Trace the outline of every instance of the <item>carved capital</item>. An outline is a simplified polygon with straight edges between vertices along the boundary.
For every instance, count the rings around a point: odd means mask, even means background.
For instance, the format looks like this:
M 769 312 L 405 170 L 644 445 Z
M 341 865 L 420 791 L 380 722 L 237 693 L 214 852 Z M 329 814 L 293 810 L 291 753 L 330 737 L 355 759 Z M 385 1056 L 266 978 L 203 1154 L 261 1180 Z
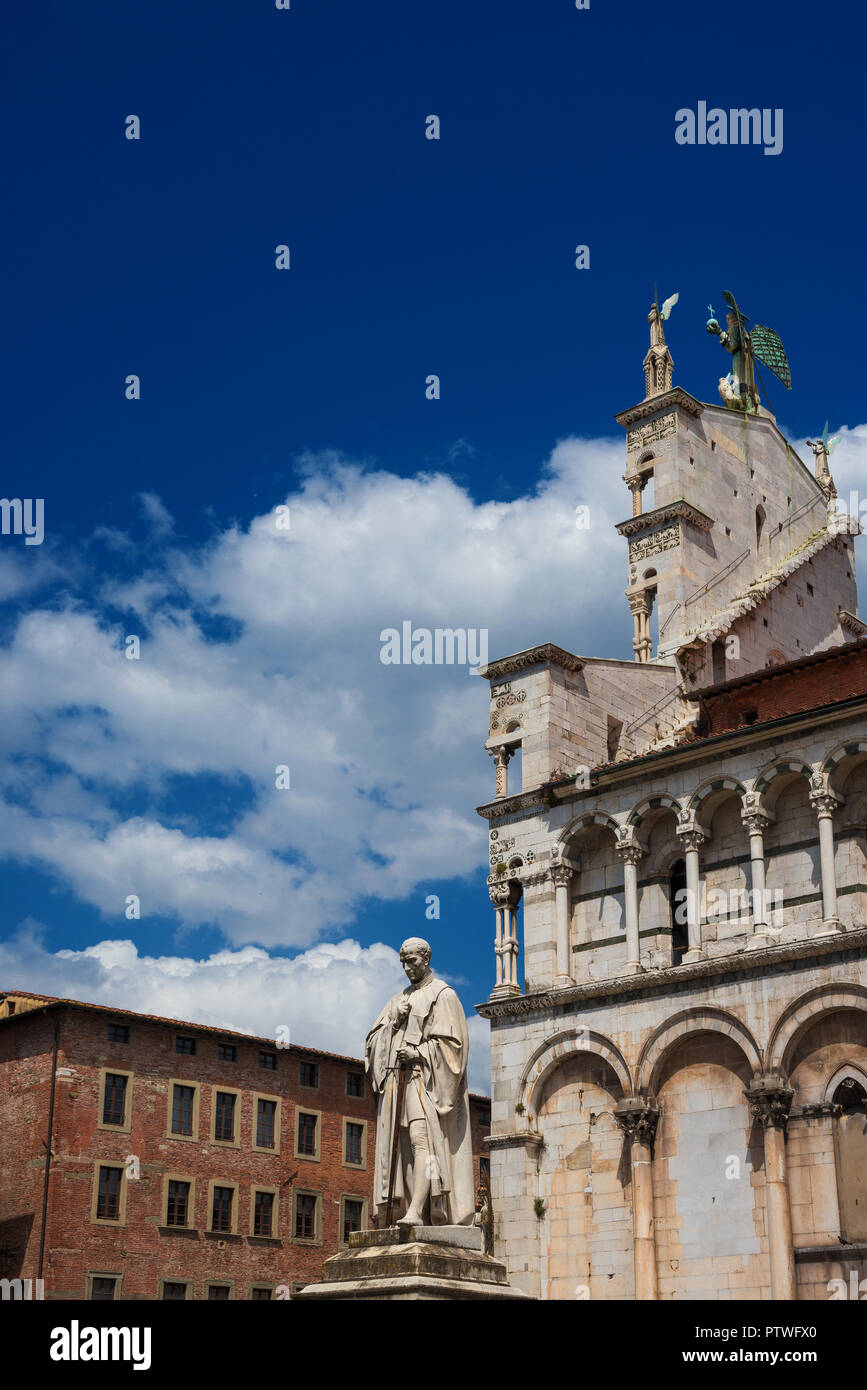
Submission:
M 507 908 L 510 904 L 511 895 L 509 881 L 504 881 L 489 885 L 489 897 L 495 909 L 500 909 Z
M 653 1097 L 628 1097 L 617 1103 L 613 1116 L 626 1137 L 631 1141 L 652 1145 L 654 1140 L 659 1119 L 659 1109 L 657 1100 Z
M 771 822 L 771 818 L 767 813 L 755 806 L 744 808 L 741 813 L 742 823 L 749 833 L 763 833 Z
M 744 1094 L 747 1099 L 752 1116 L 766 1128 L 771 1127 L 785 1129 L 794 1093 L 793 1089 L 787 1085 L 784 1078 L 778 1074 L 767 1074 L 753 1079 Z
M 562 887 L 568 885 L 573 875 L 573 870 L 569 865 L 562 863 L 555 863 L 550 865 L 549 870 L 549 875 L 555 887 Z
M 699 850 L 706 837 L 703 830 L 693 824 L 685 827 L 677 827 L 676 834 L 682 845 L 684 850 Z
M 818 817 L 820 818 L 833 816 L 834 812 L 841 804 L 840 798 L 828 788 L 811 792 L 809 799 Z
M 625 841 L 616 845 L 616 853 L 622 864 L 637 865 L 645 853 L 644 849 L 638 844 L 632 841 Z

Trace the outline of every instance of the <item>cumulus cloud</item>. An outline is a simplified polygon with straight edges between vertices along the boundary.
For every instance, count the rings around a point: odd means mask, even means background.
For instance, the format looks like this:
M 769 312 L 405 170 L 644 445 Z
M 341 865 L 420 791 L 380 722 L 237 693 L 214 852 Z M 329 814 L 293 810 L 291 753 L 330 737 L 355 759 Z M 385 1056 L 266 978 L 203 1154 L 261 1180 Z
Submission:
M 478 501 L 442 472 L 406 477 L 362 467 L 332 453 L 303 459 L 298 488 L 244 528 L 231 527 L 198 549 L 142 549 L 143 566 L 126 581 L 23 613 L 0 657 L 0 697 L 7 713 L 0 739 L 10 794 L 0 810 L 0 840 L 6 853 L 46 869 L 107 918 L 117 918 L 129 893 L 141 896 L 142 912 L 221 929 L 231 943 L 307 947 L 324 932 L 345 930 L 362 902 L 404 900 L 419 883 L 465 876 L 484 865 L 487 837 L 472 807 L 491 796 L 491 770 L 483 749 L 487 717 L 487 684 L 460 666 L 383 665 L 381 631 L 400 627 L 486 629 L 491 657 L 546 639 L 596 652 L 628 653 L 628 611 L 618 604 L 622 645 L 606 607 L 622 586 L 623 544 L 612 528 L 629 498 L 622 484 L 622 441 L 567 441 L 557 445 L 534 488 L 512 502 Z M 142 497 L 153 527 L 166 536 L 171 521 L 158 497 Z M 179 811 L 171 801 L 180 780 L 202 792 Z M 217 829 L 208 814 L 215 782 L 228 811 Z M 126 659 L 129 633 L 140 638 L 140 659 Z M 578 505 L 590 507 L 590 529 L 576 528 Z M 290 786 L 277 785 L 285 766 Z
M 378 943 L 365 948 L 352 939 L 316 946 L 291 958 L 275 957 L 256 947 L 218 951 L 206 958 L 142 955 L 132 940 L 104 940 L 82 950 L 50 952 L 42 945 L 40 923 L 27 921 L 14 939 L 0 944 L 0 978 L 13 977 L 18 988 L 250 1033 L 259 1037 L 280 1038 L 353 1057 L 362 1057 L 366 1035 L 386 999 L 407 984 L 396 950 Z M 474 1091 L 489 1092 L 489 1024 L 476 1016 L 470 1020 L 470 1086 Z

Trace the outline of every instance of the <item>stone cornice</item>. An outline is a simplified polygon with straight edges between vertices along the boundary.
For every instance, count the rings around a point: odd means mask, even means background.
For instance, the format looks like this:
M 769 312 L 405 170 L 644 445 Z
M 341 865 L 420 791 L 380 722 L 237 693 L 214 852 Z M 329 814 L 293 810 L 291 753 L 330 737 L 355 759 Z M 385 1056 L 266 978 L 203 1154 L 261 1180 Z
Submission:
M 538 1133 L 523 1132 L 507 1134 L 493 1134 L 484 1138 L 483 1143 L 490 1149 L 505 1149 L 519 1147 L 531 1147 L 542 1148 L 544 1141 L 542 1135 Z
M 680 387 L 675 387 L 668 391 L 645 400 L 636 405 L 616 414 L 614 418 L 621 425 L 626 428 L 638 421 L 663 412 L 675 406 L 679 406 L 694 416 L 699 416 L 704 408 L 702 403 Z
M 582 669 L 583 660 L 553 643 L 544 643 L 532 648 L 498 659 L 479 668 L 479 675 L 492 682 L 540 664 L 556 664 L 567 670 L 576 671 Z
M 856 615 L 842 608 L 838 610 L 838 616 L 841 626 L 845 629 L 854 633 L 859 637 L 867 633 L 867 624 Z
M 825 1262 L 836 1263 L 844 1261 L 848 1262 L 867 1258 L 867 1243 L 849 1244 L 843 1245 L 839 1241 L 831 1246 L 795 1247 L 793 1252 L 795 1263 L 816 1263 Z
M 477 813 L 482 817 L 488 820 L 495 820 L 501 816 L 513 814 L 520 810 L 531 810 L 536 807 L 543 804 L 545 797 L 544 787 L 535 790 L 487 803 L 475 808 Z
M 630 518 L 616 525 L 617 533 L 628 537 L 670 520 L 682 519 L 701 531 L 708 531 L 714 526 L 714 519 L 697 507 L 680 498 L 671 503 Z
M 489 1000 L 475 1006 L 481 1016 L 491 1019 L 516 1015 L 542 1013 L 562 1005 L 597 1003 L 643 993 L 653 994 L 676 989 L 685 983 L 766 971 L 778 965 L 836 954 L 861 954 L 867 957 L 867 927 L 854 930 L 715 957 L 690 964 L 650 971 L 641 974 L 518 996 L 503 1001 Z

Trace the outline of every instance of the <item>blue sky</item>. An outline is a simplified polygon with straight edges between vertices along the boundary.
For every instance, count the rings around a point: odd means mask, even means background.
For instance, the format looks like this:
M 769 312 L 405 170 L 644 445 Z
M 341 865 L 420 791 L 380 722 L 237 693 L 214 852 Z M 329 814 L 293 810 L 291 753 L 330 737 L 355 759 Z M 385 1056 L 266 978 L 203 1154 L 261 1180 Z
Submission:
M 611 525 L 629 512 L 615 412 L 640 398 L 651 290 L 681 294 L 667 331 L 679 384 L 709 401 L 728 362 L 702 325 L 725 288 L 784 337 L 794 390 L 769 382 L 779 421 L 797 442 L 832 422 L 844 482 L 857 487 L 862 463 L 863 195 L 853 162 L 863 143 L 863 14 L 850 6 L 767 3 L 744 13 L 691 5 L 449 2 L 428 6 L 295 0 L 287 13 L 262 0 L 240 4 L 186 2 L 18 8 L 4 62 L 5 185 L 4 493 L 45 499 L 45 544 L 0 536 L 4 785 L 2 982 L 263 1030 L 288 1021 L 297 1040 L 357 1052 L 381 994 L 399 983 L 393 951 L 404 935 L 425 931 L 468 1008 L 491 988 L 493 920 L 484 885 L 486 830 L 472 808 L 492 794 L 484 689 L 462 669 L 386 668 L 379 660 L 379 630 L 399 623 L 487 627 L 492 656 L 546 639 L 590 655 L 631 655 L 622 545 Z M 675 111 L 698 104 L 783 109 L 784 151 L 675 144 Z M 274 508 L 290 503 L 292 532 L 275 534 Z M 591 531 L 574 531 L 576 504 L 591 505 Z M 291 767 L 291 790 L 274 790 L 276 764 Z M 127 374 L 141 376 L 141 400 L 124 399 Z M 123 138 L 127 115 L 141 117 L 141 140 Z M 140 662 L 123 657 L 128 634 L 141 637 Z M 575 245 L 590 246 L 590 269 L 575 270 Z M 425 399 L 427 374 L 441 377 L 441 399 Z M 424 919 L 428 893 L 440 896 L 440 920 Z M 424 139 L 428 114 L 440 116 L 441 139 Z M 291 270 L 275 269 L 277 245 L 290 246 Z M 139 921 L 123 916 L 132 893 L 143 902 Z

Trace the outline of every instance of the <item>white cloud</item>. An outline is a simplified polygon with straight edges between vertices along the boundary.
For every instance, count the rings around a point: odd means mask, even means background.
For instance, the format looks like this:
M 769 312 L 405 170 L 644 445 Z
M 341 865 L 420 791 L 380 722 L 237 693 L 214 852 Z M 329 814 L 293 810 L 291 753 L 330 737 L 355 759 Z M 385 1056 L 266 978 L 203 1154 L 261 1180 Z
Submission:
M 105 603 L 130 605 L 129 628 L 109 624 L 98 600 L 26 613 L 0 658 L 0 697 L 7 712 L 0 739 L 14 796 L 0 811 L 0 841 L 9 855 L 43 866 L 109 919 L 118 920 L 127 894 L 139 894 L 144 914 L 166 914 L 185 926 L 217 923 L 231 942 L 309 946 L 323 930 L 347 927 L 362 902 L 404 900 L 418 884 L 465 875 L 483 866 L 487 839 L 472 807 L 491 795 L 491 769 L 483 750 L 487 719 L 487 685 L 460 667 L 383 666 L 379 633 L 408 619 L 416 626 L 488 629 L 491 657 L 543 640 L 627 655 L 629 611 L 619 599 L 625 556 L 612 524 L 626 508 L 620 440 L 559 443 L 533 491 L 511 502 L 476 502 L 442 473 L 406 478 L 353 465 L 333 454 L 303 460 L 301 485 L 289 497 L 291 530 L 278 528 L 276 509 L 194 551 L 161 550 L 129 585 L 102 590 Z M 240 787 L 245 799 L 217 834 L 187 800 L 183 816 L 168 817 L 162 796 L 176 776 L 223 778 L 227 796 Z M 200 612 L 228 619 L 233 638 L 208 641 L 194 618 Z M 142 497 L 152 523 L 164 533 L 171 522 L 157 497 Z M 136 789 L 136 815 L 116 811 L 111 798 Z M 123 643 L 129 629 L 141 637 L 141 660 L 126 660 Z M 577 504 L 591 506 L 591 529 L 575 528 Z M 275 788 L 279 765 L 290 767 L 291 790 Z M 620 618 L 622 648 L 612 636 L 611 602 Z
M 50 952 L 42 945 L 40 924 L 29 920 L 12 940 L 0 944 L 0 979 L 14 987 L 176 1019 L 224 1027 L 262 1037 L 278 1037 L 277 1028 L 288 1029 L 289 1041 L 353 1057 L 362 1057 L 366 1034 L 387 999 L 407 984 L 396 950 L 378 943 L 364 949 L 354 939 L 320 945 L 288 959 L 254 947 L 219 951 L 206 958 L 141 955 L 132 940 L 104 940 L 83 950 Z M 470 1019 L 470 1087 L 487 1094 L 489 1071 L 488 1024 L 476 1015 Z

